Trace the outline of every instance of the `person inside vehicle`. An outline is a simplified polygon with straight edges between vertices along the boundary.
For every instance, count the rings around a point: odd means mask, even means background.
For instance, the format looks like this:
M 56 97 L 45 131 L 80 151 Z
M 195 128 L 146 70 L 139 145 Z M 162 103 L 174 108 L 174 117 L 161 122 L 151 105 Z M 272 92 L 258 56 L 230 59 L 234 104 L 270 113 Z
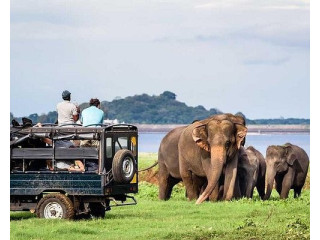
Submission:
M 60 148 L 68 148 L 77 147 L 69 140 L 57 140 L 59 141 L 55 141 L 55 147 Z M 48 138 L 41 138 L 41 140 L 50 146 L 53 146 L 53 142 L 52 139 Z M 42 127 L 42 124 L 41 123 L 37 123 L 34 127 Z
M 84 172 L 85 170 L 84 166 L 82 162 L 83 161 L 77 160 L 57 160 L 56 163 L 56 170 L 67 170 L 70 172 Z M 47 160 L 47 165 L 50 171 L 54 170 L 54 168 L 52 164 L 52 160 Z
M 91 171 L 98 172 L 98 165 L 97 161 L 91 160 L 86 160 L 85 163 L 85 168 L 87 171 Z
M 58 124 L 59 126 L 65 124 L 73 124 L 77 122 L 79 118 L 80 108 L 73 103 L 70 102 L 71 98 L 71 94 L 68 90 L 64 90 L 62 93 L 62 97 L 63 101 L 57 104 L 57 107 L 56 107 L 58 115 Z
M 56 163 L 57 170 L 67 170 L 70 172 L 84 172 L 85 170 L 83 163 L 79 160 L 57 160 Z M 68 140 L 64 141 L 58 140 L 60 141 L 55 141 L 55 147 L 60 148 L 71 148 L 75 147 L 73 143 L 72 142 Z M 52 139 L 48 138 L 42 138 L 41 140 L 50 146 L 54 145 Z M 46 160 L 47 166 L 49 170 L 54 170 L 54 168 L 52 165 L 52 160 Z M 42 123 L 38 123 L 34 126 L 37 127 L 42 127 Z

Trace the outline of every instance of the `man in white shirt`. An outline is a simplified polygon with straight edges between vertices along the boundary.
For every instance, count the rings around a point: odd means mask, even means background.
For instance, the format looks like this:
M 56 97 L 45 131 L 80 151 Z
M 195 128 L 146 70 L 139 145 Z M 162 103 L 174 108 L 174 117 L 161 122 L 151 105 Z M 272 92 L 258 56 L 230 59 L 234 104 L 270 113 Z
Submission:
M 79 114 L 80 110 L 75 104 L 70 102 L 71 98 L 71 93 L 67 90 L 66 90 L 62 92 L 62 97 L 63 101 L 57 104 L 58 122 L 58 124 L 59 126 L 65 124 L 72 124 L 76 122 L 79 118 Z

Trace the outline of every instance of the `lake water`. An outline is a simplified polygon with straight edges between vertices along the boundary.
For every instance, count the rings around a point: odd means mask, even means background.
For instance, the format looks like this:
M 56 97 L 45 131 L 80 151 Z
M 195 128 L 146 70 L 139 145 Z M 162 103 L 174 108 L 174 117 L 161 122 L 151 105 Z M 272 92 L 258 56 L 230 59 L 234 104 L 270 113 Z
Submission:
M 259 151 L 265 156 L 267 147 L 270 145 L 282 145 L 288 142 L 297 145 L 305 150 L 309 157 L 310 155 L 310 134 L 304 133 L 300 134 L 282 133 L 278 133 L 276 134 L 248 134 L 246 138 L 246 147 L 251 145 Z M 139 152 L 152 152 L 157 153 L 161 141 L 166 134 L 167 133 L 139 133 Z

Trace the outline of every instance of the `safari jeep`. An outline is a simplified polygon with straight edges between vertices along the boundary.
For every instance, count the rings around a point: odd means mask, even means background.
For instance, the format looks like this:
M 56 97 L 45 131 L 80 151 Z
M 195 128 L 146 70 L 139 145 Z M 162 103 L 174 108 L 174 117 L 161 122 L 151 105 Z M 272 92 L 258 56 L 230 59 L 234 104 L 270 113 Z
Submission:
M 62 126 L 50 125 L 23 127 L 19 126 L 11 127 L 10 142 L 10 211 L 28 211 L 35 212 L 40 218 L 59 218 L 70 219 L 80 215 L 95 217 L 104 217 L 106 211 L 112 207 L 137 204 L 135 198 L 127 194 L 138 193 L 138 131 L 136 126 L 124 124 L 112 125 L 104 125 L 83 127 L 80 125 L 75 124 Z M 57 168 L 57 163 L 63 160 L 80 160 L 84 166 L 84 172 L 72 172 Z M 69 148 L 56 146 L 59 141 L 71 141 L 76 147 Z M 94 141 L 97 144 L 84 147 L 80 146 L 82 141 Z M 46 143 L 45 139 L 50 140 L 52 144 Z M 47 166 L 50 161 L 51 167 Z

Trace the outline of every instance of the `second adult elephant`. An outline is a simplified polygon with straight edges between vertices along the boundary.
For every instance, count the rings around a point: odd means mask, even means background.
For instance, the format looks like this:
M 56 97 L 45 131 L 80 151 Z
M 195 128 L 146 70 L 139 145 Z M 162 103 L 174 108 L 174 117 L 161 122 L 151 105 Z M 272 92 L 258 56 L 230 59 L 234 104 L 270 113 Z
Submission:
M 181 134 L 178 145 L 179 153 L 179 165 L 181 177 L 184 183 L 190 200 L 197 198 L 197 189 L 195 189 L 192 178 L 193 174 L 200 177 L 206 177 L 208 182 L 207 186 L 197 200 L 196 203 L 199 204 L 206 200 L 214 190 L 217 191 L 219 186 L 218 181 L 224 169 L 225 175 L 223 197 L 224 200 L 230 200 L 233 196 L 235 183 L 237 172 L 238 154 L 241 144 L 246 136 L 247 131 L 243 117 L 227 114 L 222 114 L 200 121 L 196 122 L 187 127 Z
M 265 160 L 262 154 L 252 146 L 246 147 L 248 148 L 241 147 L 239 154 L 237 179 L 239 182 L 239 189 L 240 187 L 239 197 L 243 197 L 252 198 L 254 188 L 256 187 L 262 200 L 265 194 L 265 181 L 266 165 Z

